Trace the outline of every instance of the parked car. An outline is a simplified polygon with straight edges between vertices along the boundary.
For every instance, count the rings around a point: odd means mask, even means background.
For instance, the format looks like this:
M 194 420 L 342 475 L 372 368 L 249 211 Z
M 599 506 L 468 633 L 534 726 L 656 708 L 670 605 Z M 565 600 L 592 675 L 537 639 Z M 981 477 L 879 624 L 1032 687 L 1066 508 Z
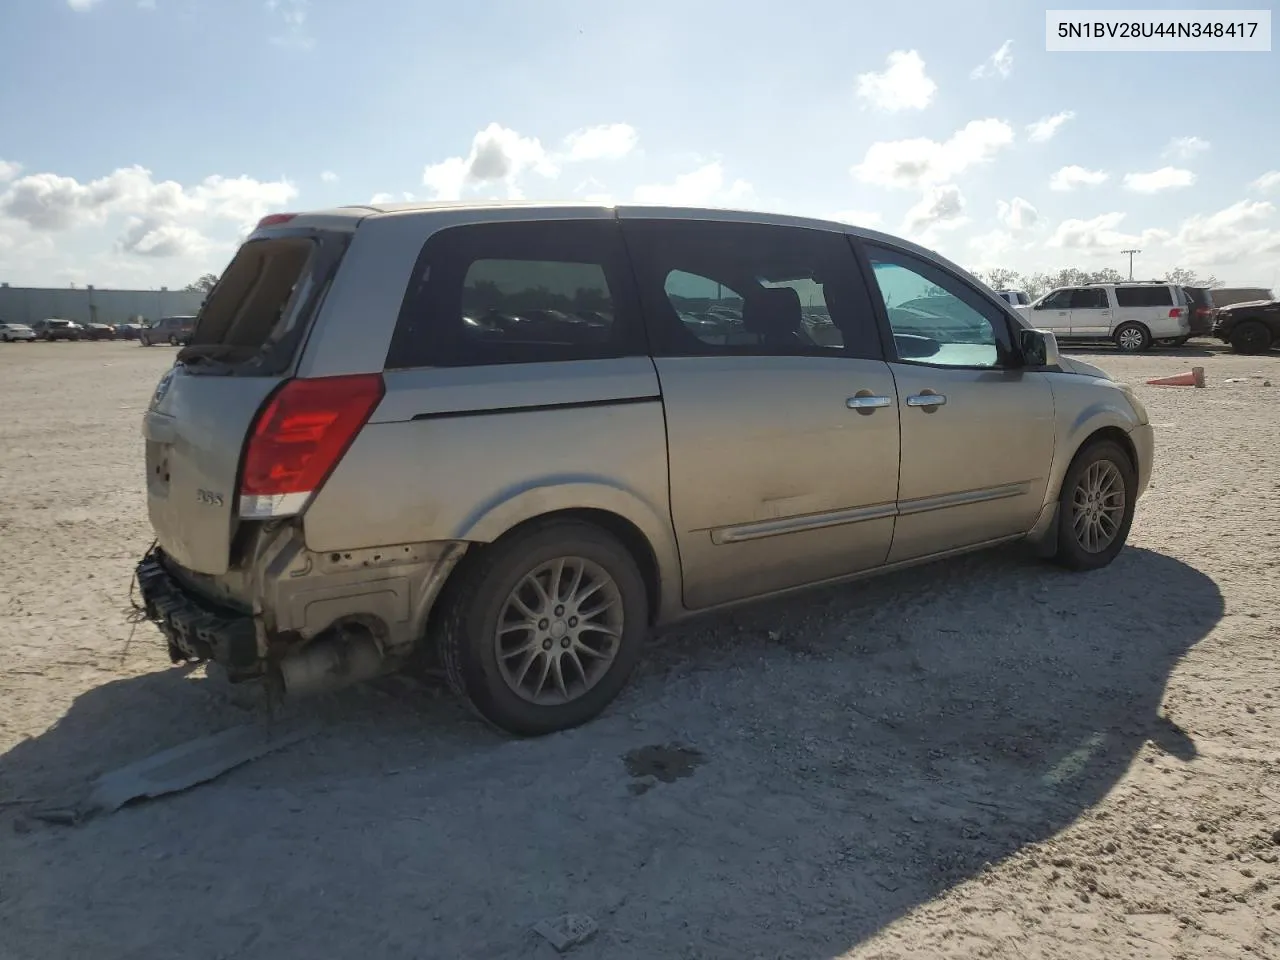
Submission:
M 0 342 L 23 341 L 30 341 L 36 339 L 36 333 L 30 326 L 20 323 L 0 322 Z
M 995 292 L 999 297 L 1011 305 L 1016 306 L 1024 306 L 1029 305 L 1030 301 L 1029 297 L 1024 291 L 1018 290 L 1000 290 Z
M 1058 355 L 1054 335 L 1032 329 L 1007 303 L 959 267 L 911 243 L 843 224 L 761 214 L 644 208 L 408 206 L 269 216 L 248 236 L 205 305 L 193 337 L 158 383 L 143 422 L 149 515 L 157 539 L 135 570 L 147 614 L 165 633 L 173 660 L 215 660 L 234 682 L 267 678 L 289 697 L 367 678 L 400 665 L 420 646 L 437 652 L 454 688 L 488 721 L 515 734 L 544 734 L 590 720 L 621 692 L 652 626 L 809 586 L 839 582 L 1022 539 L 1073 571 L 1103 568 L 1121 551 L 1152 468 L 1153 430 L 1141 402 L 1096 367 Z M 680 305 L 740 309 L 742 336 L 731 343 Z M 805 333 L 804 312 L 828 315 L 840 338 L 821 345 Z M 554 323 L 503 322 L 541 311 L 559 317 Z
M 143 329 L 143 325 L 136 323 L 127 322 L 114 325 L 117 339 L 135 340 L 139 339 Z
M 144 327 L 140 333 L 139 338 L 142 346 L 148 347 L 158 343 L 167 343 L 173 346 L 185 345 L 189 340 L 194 328 L 195 317 L 189 316 L 175 316 L 160 319 L 150 326 Z
M 89 322 L 80 325 L 82 329 L 82 334 L 81 338 L 87 340 L 107 340 L 114 339 L 115 332 L 113 327 L 105 323 Z
M 1180 345 L 1192 336 L 1187 299 L 1180 286 L 1162 282 L 1127 282 L 1123 283 L 1094 283 L 1054 289 L 1026 307 L 1017 307 L 1034 327 L 1051 331 L 1059 341 L 1111 341 L 1122 351 L 1131 353 L 1149 350 L 1154 340 Z
M 1235 288 L 1219 287 L 1212 290 L 1213 303 L 1216 308 L 1222 308 L 1248 302 L 1268 302 L 1275 299 L 1273 291 L 1269 289 L 1260 287 L 1256 288 L 1241 287 Z
M 52 318 L 35 321 L 31 326 L 38 339 L 49 341 L 62 340 L 77 341 L 83 338 L 83 331 L 77 323 L 63 319 Z
M 1213 335 L 1231 346 L 1233 352 L 1243 354 L 1263 354 L 1280 343 L 1280 303 L 1273 299 L 1238 303 L 1218 309 Z
M 1191 337 L 1211 336 L 1213 331 L 1216 309 L 1211 288 L 1205 287 L 1182 287 L 1184 294 L 1188 302 Z

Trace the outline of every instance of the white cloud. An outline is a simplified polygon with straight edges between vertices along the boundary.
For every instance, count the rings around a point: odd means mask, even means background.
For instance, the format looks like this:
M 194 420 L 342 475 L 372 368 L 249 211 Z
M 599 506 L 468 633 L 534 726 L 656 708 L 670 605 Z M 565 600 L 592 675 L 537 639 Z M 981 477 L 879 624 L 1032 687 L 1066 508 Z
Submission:
M 509 199 L 520 199 L 523 195 L 519 186 L 519 179 L 530 170 L 549 178 L 558 175 L 558 167 L 536 138 L 527 138 L 494 122 L 476 134 L 467 157 L 452 157 L 424 169 L 422 181 L 433 193 L 435 200 L 458 200 L 465 190 L 504 185 Z
M 1124 186 L 1131 191 L 1148 194 L 1191 186 L 1196 182 L 1196 176 L 1192 171 L 1170 167 L 1164 167 L 1154 171 L 1143 173 L 1132 173 L 1124 175 Z
M 79 12 L 84 12 L 90 10 L 102 0 L 67 0 L 68 6 L 73 10 Z
M 321 181 L 327 184 L 333 184 L 338 182 L 340 178 L 337 173 L 329 170 L 325 170 L 320 173 L 319 177 Z
M 0 159 L 0 183 L 7 182 L 17 177 L 22 168 L 21 164 Z
M 1194 215 L 1181 222 L 1170 241 L 1179 250 L 1179 261 L 1197 267 L 1237 264 L 1257 258 L 1265 262 L 1280 252 L 1280 230 L 1270 226 L 1276 212 L 1275 205 L 1267 201 L 1242 200 L 1211 215 Z
M 747 203 L 754 199 L 754 190 L 746 180 L 738 179 L 727 185 L 723 166 L 717 161 L 713 161 L 691 172 L 679 175 L 670 183 L 637 186 L 633 194 L 634 202 L 642 204 L 679 206 L 728 205 Z
M 1038 210 L 1027 201 L 1019 197 L 1015 197 L 1012 201 L 1007 202 L 1002 200 L 997 202 L 997 219 L 1011 231 L 1019 232 L 1031 229 L 1039 220 Z
M 1280 188 L 1280 170 L 1266 172 L 1250 184 L 1251 188 L 1260 192 L 1269 192 Z
M 1033 142 L 1045 142 L 1052 139 L 1061 126 L 1075 117 L 1074 111 L 1067 110 L 1043 117 L 1027 125 L 1027 135 L 1029 140 Z
M 998 229 L 971 237 L 968 241 L 968 245 L 974 252 L 979 261 L 979 266 L 983 267 L 995 265 L 997 259 L 1014 245 L 1014 237 L 1008 231 Z
M 1097 170 L 1090 170 L 1077 165 L 1069 165 L 1061 168 L 1050 179 L 1050 189 L 1056 191 L 1070 191 L 1079 186 L 1096 186 L 1106 181 L 1109 177 L 1108 172 Z
M 856 81 L 857 96 L 875 108 L 889 112 L 924 109 L 932 101 L 937 89 L 936 83 L 926 75 L 924 61 L 915 50 L 890 52 L 886 62 L 886 69 L 880 73 L 870 72 L 859 75 Z
M 208 240 L 196 229 L 176 223 L 167 223 L 159 219 L 131 217 L 127 222 L 125 229 L 117 241 L 117 249 L 123 252 L 150 257 L 199 256 L 210 246 Z
M 613 123 L 584 128 L 570 133 L 565 140 L 566 160 L 573 161 L 611 160 L 620 159 L 630 153 L 635 147 L 638 141 L 638 134 L 632 126 L 624 123 Z
M 1196 136 L 1186 136 L 1172 139 L 1163 152 L 1163 156 L 1174 159 L 1188 160 L 1209 150 L 1211 145 L 1208 141 Z
M 943 142 L 922 138 L 872 143 L 860 164 L 851 168 L 852 175 L 865 182 L 900 188 L 920 187 L 948 182 L 967 169 L 989 161 L 1001 150 L 1013 143 L 1014 133 L 1009 123 L 989 118 L 970 122 Z
M 862 227 L 875 228 L 881 225 L 883 221 L 883 216 L 880 212 L 859 210 L 846 210 L 828 214 L 823 218 Z
M 1008 77 L 1012 71 L 1013 61 L 1011 50 L 1013 40 L 1005 40 L 1000 47 L 984 61 L 973 69 L 970 75 L 971 79 L 979 79 L 990 76 Z
M 1055 248 L 1069 249 L 1085 253 L 1114 253 L 1125 246 L 1137 246 L 1148 247 L 1165 242 L 1170 236 L 1167 231 L 1156 229 L 1145 230 L 1138 234 L 1122 232 L 1120 227 L 1126 215 L 1122 212 L 1109 212 L 1088 220 L 1068 219 L 1060 223 L 1046 245 Z
M 266 10 L 280 20 L 285 32 L 271 37 L 271 42 L 276 45 L 294 47 L 305 49 L 312 47 L 314 42 L 307 29 L 307 22 L 311 0 L 266 0 Z
M 909 234 L 918 235 L 941 229 L 954 229 L 964 223 L 963 213 L 965 208 L 965 200 L 958 186 L 954 184 L 945 184 L 929 188 L 918 203 L 908 210 L 903 222 L 903 231 Z
M 118 252 L 157 257 L 199 256 L 210 249 L 204 230 L 247 229 L 270 210 L 278 208 L 296 197 L 296 188 L 287 181 L 261 181 L 245 176 L 236 177 L 210 176 L 188 188 L 174 181 L 155 181 L 150 171 L 135 164 L 86 183 L 50 172 L 30 174 L 11 181 L 0 194 L 0 219 L 14 227 L 36 233 L 69 233 L 79 229 L 106 226 L 116 217 L 125 217 L 124 226 L 113 246 Z

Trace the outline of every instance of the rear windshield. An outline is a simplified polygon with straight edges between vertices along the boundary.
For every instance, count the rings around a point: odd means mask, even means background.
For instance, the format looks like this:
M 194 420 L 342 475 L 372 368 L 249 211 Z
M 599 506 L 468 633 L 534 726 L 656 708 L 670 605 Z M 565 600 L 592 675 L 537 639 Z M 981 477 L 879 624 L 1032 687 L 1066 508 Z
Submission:
M 256 373 L 264 375 L 280 373 L 292 357 L 332 269 L 345 246 L 346 235 L 308 231 L 302 234 L 248 240 L 239 250 L 211 292 L 196 319 L 190 342 L 178 355 L 178 361 L 212 372 Z M 166 318 L 165 324 L 181 325 L 192 321 L 185 318 Z

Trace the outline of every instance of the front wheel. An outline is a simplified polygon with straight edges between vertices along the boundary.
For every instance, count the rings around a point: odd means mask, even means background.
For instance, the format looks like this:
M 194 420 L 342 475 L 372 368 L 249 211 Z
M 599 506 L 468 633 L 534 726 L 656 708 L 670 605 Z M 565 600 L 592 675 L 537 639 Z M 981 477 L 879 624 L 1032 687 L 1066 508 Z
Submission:
M 543 735 L 577 726 L 596 717 L 622 691 L 638 658 L 648 625 L 648 590 L 633 558 L 623 545 L 598 527 L 581 521 L 563 521 L 536 526 L 465 557 L 445 587 L 437 639 L 440 656 L 453 688 L 468 700 L 479 715 L 504 731 L 521 736 Z
M 1096 441 L 1078 452 L 1064 478 L 1059 500 L 1057 562 L 1069 569 L 1080 571 L 1095 570 L 1110 564 L 1124 547 L 1132 521 L 1136 498 L 1137 480 L 1135 467 L 1125 450 L 1112 441 Z
M 1143 352 L 1150 348 L 1152 340 L 1150 333 L 1146 327 L 1136 322 L 1127 322 L 1118 327 L 1113 335 L 1113 341 L 1120 350 L 1127 353 Z
M 1240 354 L 1258 354 L 1267 352 L 1272 345 L 1272 338 L 1270 330 L 1263 323 L 1256 321 L 1246 321 L 1235 327 L 1230 336 L 1230 345 L 1233 352 Z

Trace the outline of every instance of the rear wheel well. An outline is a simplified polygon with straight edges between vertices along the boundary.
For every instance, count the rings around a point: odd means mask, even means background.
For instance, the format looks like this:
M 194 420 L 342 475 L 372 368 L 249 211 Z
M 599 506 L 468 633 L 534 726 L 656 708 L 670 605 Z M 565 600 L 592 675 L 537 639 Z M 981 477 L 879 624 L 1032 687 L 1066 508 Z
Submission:
M 603 530 L 617 539 L 633 558 L 645 583 L 649 608 L 648 612 L 650 624 L 655 620 L 660 606 L 660 592 L 662 587 L 655 553 L 647 538 L 637 526 L 622 516 L 609 511 L 591 508 L 572 508 L 535 516 L 513 526 L 492 542 L 473 544 L 463 562 L 472 554 L 478 554 L 517 535 L 521 535 L 532 528 L 546 526 L 563 521 L 574 520 L 591 524 Z

